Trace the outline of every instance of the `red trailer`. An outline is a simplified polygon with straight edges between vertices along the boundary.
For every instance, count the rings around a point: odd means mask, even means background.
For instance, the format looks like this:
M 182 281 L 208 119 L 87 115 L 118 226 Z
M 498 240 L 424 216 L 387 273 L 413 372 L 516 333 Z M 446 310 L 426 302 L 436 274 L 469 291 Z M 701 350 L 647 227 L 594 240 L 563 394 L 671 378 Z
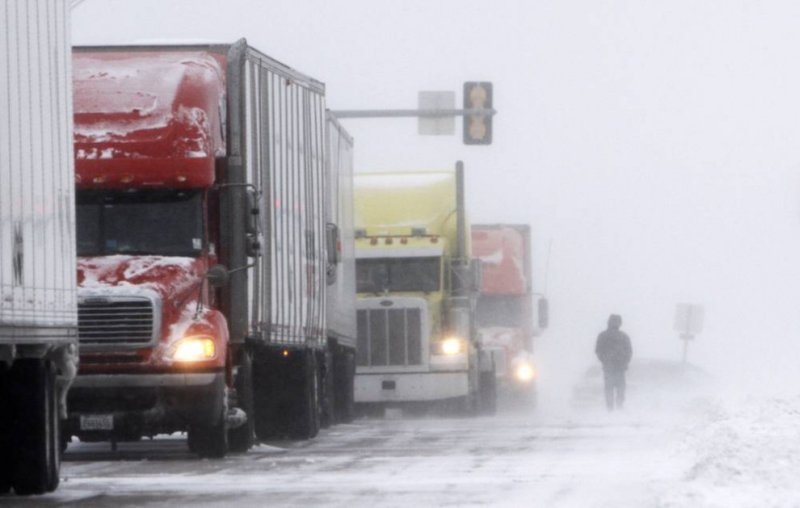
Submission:
M 472 225 L 472 246 L 473 256 L 481 259 L 482 273 L 482 283 L 476 311 L 480 345 L 492 353 L 498 378 L 498 388 L 502 392 L 534 397 L 537 374 L 534 362 L 534 336 L 538 335 L 545 324 L 546 316 L 538 314 L 542 305 L 538 304 L 539 296 L 534 294 L 532 286 L 530 229 L 528 225 L 508 224 Z

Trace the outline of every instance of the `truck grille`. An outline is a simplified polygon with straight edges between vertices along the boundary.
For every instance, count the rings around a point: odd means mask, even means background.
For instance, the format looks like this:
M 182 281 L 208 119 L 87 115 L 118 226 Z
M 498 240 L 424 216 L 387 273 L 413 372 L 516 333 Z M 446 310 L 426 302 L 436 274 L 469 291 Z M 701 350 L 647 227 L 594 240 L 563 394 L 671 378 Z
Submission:
M 413 366 L 422 365 L 423 360 L 422 349 L 422 326 L 420 308 L 363 309 L 357 311 L 357 366 Z
M 123 300 L 94 299 L 90 298 L 78 303 L 79 343 L 85 345 L 115 345 L 146 346 L 152 342 L 154 329 L 154 304 L 149 298 L 131 298 Z

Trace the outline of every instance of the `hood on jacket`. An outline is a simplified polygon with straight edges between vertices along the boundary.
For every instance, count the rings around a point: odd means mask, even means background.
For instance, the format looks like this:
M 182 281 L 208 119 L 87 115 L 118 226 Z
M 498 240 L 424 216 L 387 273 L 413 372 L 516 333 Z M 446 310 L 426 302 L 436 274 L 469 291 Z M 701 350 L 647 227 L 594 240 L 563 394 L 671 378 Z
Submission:
M 622 321 L 621 316 L 616 314 L 611 314 L 608 319 L 608 328 L 611 329 L 616 330 L 620 329 Z

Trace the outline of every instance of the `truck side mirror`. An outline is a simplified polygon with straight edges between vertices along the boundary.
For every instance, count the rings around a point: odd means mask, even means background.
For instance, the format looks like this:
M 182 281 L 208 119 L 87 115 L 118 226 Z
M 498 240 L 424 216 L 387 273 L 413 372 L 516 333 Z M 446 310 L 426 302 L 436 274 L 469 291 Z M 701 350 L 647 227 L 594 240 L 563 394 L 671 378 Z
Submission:
M 338 226 L 332 223 L 326 223 L 326 237 L 327 263 L 326 270 L 327 284 L 330 285 L 336 282 L 337 278 L 337 266 L 341 261 L 340 232 Z
M 246 245 L 246 253 L 248 257 L 254 258 L 260 256 L 261 252 L 261 243 L 257 234 L 251 234 L 253 235 L 248 235 Z
M 246 239 L 246 253 L 248 257 L 254 258 L 260 256 L 261 252 L 261 244 L 258 224 L 260 213 L 259 201 L 257 192 L 253 188 L 248 188 L 246 195 L 246 215 L 245 219 Z
M 223 287 L 228 283 L 229 273 L 227 269 L 224 265 L 218 264 L 209 268 L 206 274 L 206 278 L 212 287 Z
M 259 203 L 257 193 L 252 189 L 247 189 L 246 200 L 246 233 L 249 235 L 257 235 L 258 231 L 258 221 L 260 213 Z
M 341 261 L 340 242 L 340 232 L 338 226 L 332 223 L 326 223 L 326 236 L 327 258 L 329 264 L 336 264 Z
M 538 324 L 539 328 L 544 329 L 548 328 L 549 320 L 549 304 L 546 298 L 543 297 L 538 300 L 537 304 Z

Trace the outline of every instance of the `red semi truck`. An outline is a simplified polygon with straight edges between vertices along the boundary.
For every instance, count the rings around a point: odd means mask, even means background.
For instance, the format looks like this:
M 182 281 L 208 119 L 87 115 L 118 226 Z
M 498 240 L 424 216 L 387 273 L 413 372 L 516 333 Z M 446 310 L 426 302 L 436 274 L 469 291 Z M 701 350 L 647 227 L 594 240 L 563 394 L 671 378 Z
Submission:
M 347 214 L 347 203 L 352 203 L 351 139 L 325 110 L 324 85 L 268 57 L 241 40 L 231 45 L 77 48 L 73 57 L 78 256 L 80 369 L 71 395 L 67 432 L 84 440 L 134 440 L 154 434 L 187 431 L 189 448 L 201 456 L 220 457 L 230 451 L 246 451 L 257 438 L 281 436 L 303 439 L 314 437 L 322 423 L 351 418 L 355 353 L 355 295 L 353 284 L 352 213 Z M 329 307 L 337 319 L 327 320 Z
M 498 391 L 500 396 L 516 395 L 535 400 L 537 373 L 534 361 L 534 338 L 547 324 L 547 301 L 533 292 L 532 285 L 530 229 L 528 225 L 510 224 L 472 225 L 472 254 L 481 260 L 482 272 L 482 282 L 476 310 L 479 341 L 484 349 L 492 352 L 498 381 Z

